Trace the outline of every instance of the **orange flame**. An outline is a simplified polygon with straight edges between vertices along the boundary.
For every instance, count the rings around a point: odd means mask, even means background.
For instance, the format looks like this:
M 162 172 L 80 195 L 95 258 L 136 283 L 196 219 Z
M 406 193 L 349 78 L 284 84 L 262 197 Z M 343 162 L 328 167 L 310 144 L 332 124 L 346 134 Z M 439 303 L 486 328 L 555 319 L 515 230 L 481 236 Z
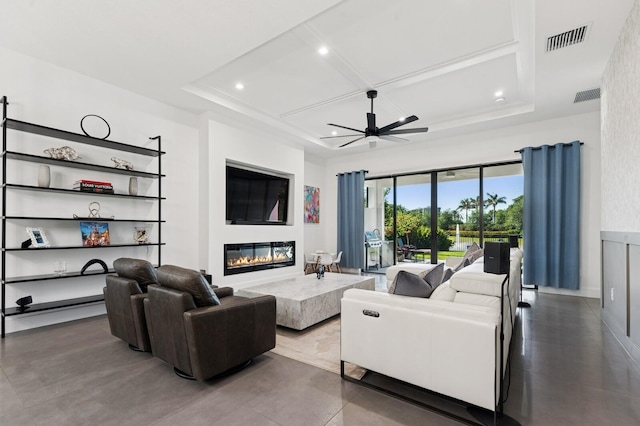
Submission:
M 279 253 L 275 257 L 270 255 L 266 256 L 260 256 L 252 257 L 246 256 L 228 260 L 227 265 L 228 268 L 232 268 L 245 266 L 249 266 L 272 263 L 283 262 L 288 260 L 286 255 Z

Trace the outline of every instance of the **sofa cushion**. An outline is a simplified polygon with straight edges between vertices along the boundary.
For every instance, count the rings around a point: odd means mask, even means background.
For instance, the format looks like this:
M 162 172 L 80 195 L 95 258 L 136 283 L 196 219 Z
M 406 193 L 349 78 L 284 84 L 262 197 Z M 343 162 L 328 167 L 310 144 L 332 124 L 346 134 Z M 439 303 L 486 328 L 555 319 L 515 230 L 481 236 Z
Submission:
M 464 292 L 476 294 L 481 294 L 491 296 L 500 297 L 502 292 L 502 283 L 505 277 L 504 275 L 500 275 L 485 273 L 483 264 L 473 264 L 456 273 L 451 277 L 450 282 L 451 288 L 459 292 Z
M 125 258 L 118 258 L 113 263 L 114 268 L 118 276 L 128 279 L 135 280 L 143 293 L 147 293 L 147 286 L 153 284 L 158 284 L 158 280 L 155 269 L 150 262 L 141 259 Z
M 193 297 L 195 305 L 199 307 L 220 305 L 220 301 L 213 290 L 204 277 L 200 272 L 172 265 L 162 265 L 157 272 L 158 280 L 160 285 L 184 292 L 188 293 Z
M 489 307 L 493 307 L 499 311 L 500 309 L 500 303 L 501 299 L 497 297 L 480 294 L 476 294 L 465 292 L 456 292 L 454 297 L 453 302 L 457 303 Z
M 445 301 L 453 302 L 456 296 L 457 292 L 451 288 L 449 282 L 444 282 L 434 290 L 430 296 L 430 299 Z
M 422 273 L 418 275 L 405 271 L 399 271 L 396 276 L 389 290 L 389 293 L 399 295 L 428 298 L 434 290 L 441 284 L 444 266 L 444 264 L 439 264 L 430 271 Z

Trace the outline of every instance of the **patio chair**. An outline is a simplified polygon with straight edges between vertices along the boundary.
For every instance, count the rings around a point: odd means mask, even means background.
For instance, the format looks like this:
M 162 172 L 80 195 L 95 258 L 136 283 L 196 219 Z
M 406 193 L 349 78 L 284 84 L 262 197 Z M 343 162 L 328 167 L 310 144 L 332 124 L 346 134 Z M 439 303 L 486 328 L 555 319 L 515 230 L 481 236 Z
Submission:
M 416 246 L 412 245 L 405 245 L 402 238 L 398 236 L 397 241 L 398 247 L 397 254 L 402 256 L 407 259 L 410 259 L 412 254 L 411 251 L 412 250 L 416 248 Z

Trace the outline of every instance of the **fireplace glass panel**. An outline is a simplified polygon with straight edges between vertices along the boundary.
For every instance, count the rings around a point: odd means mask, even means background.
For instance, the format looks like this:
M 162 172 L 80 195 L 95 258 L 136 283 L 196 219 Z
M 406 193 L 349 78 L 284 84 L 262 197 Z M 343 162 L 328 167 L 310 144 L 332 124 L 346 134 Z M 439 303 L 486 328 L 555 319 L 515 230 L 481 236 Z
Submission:
M 288 241 L 286 242 L 272 242 L 229 244 L 225 244 L 224 249 L 225 254 L 224 265 L 224 275 L 230 275 L 274 268 L 291 266 L 295 265 L 295 241 Z

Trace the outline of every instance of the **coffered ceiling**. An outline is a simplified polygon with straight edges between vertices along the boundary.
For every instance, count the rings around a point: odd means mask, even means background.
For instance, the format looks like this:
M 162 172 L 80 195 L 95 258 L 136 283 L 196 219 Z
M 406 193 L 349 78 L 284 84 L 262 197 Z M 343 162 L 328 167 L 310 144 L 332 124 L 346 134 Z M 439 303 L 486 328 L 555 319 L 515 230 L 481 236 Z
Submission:
M 120 0 L 89 2 L 78 0 L 4 0 L 0 17 L 5 36 L 0 39 L 0 45 L 33 56 L 141 94 L 198 113 L 209 111 L 251 124 L 265 132 L 271 130 L 313 154 L 328 157 L 370 149 L 364 139 L 340 150 L 338 146 L 354 138 L 320 139 L 338 131 L 338 135 L 355 133 L 326 125 L 330 122 L 364 130 L 371 107 L 366 90 L 379 90 L 373 105 L 379 127 L 413 114 L 420 119 L 400 128 L 429 127 L 429 133 L 404 135 L 410 146 L 456 132 L 464 132 L 599 110 L 599 100 L 573 103 L 577 92 L 599 88 L 602 72 L 634 0 L 601 1 L 597 0 L 393 0 L 232 0 L 193 0 L 189 2 L 162 0 Z M 585 26 L 583 41 L 546 53 L 547 38 Z M 378 141 L 378 150 L 396 143 Z M 323 46 L 327 54 L 318 53 Z

